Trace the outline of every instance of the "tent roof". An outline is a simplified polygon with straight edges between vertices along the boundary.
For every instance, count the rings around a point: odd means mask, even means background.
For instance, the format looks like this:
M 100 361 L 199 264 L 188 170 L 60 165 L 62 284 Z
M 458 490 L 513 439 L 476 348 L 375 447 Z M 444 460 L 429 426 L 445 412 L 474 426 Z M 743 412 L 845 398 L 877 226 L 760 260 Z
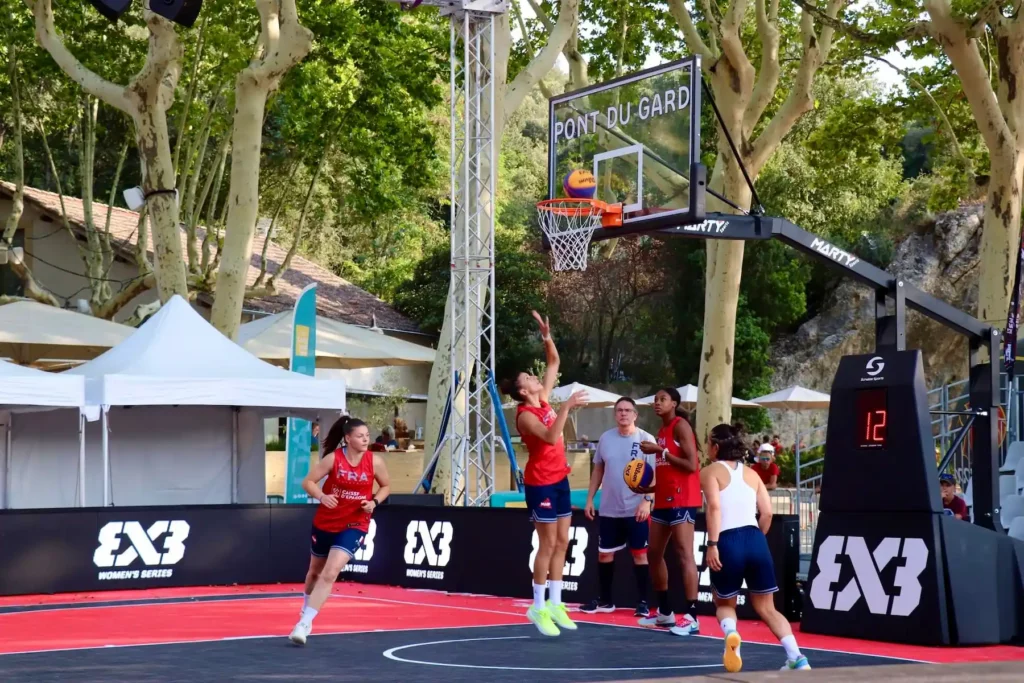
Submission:
M 421 364 L 433 363 L 436 353 L 434 349 L 377 333 L 368 329 L 340 322 L 318 315 L 316 322 L 316 366 L 320 368 L 343 369 Z M 293 312 L 287 311 L 255 320 L 240 327 L 238 335 L 238 343 L 249 352 L 265 361 L 286 367 L 290 365 L 291 351 Z
M 291 410 L 342 410 L 345 404 L 344 381 L 316 379 L 281 369 L 260 360 L 218 332 L 180 296 L 174 296 L 130 337 L 119 345 L 89 362 L 62 373 L 86 377 L 86 399 L 90 404 L 113 405 L 209 405 Z
M 784 389 L 752 400 L 764 408 L 773 408 L 799 410 L 818 409 L 828 409 L 830 402 L 830 396 L 826 394 L 795 385 Z
M 10 358 L 19 363 L 31 363 L 41 359 L 84 360 L 92 359 L 125 340 L 135 332 L 134 328 L 87 315 L 31 301 L 16 301 L 0 307 L 0 357 Z
M 586 391 L 588 396 L 587 402 L 584 407 L 601 407 L 612 406 L 623 396 L 586 385 L 574 382 L 568 385 L 560 386 L 553 389 L 549 397 L 550 402 L 562 403 L 568 400 L 571 395 L 579 391 Z
M 25 406 L 44 407 L 80 407 L 84 405 L 84 378 L 46 372 L 32 368 L 23 367 L 0 360 L 0 406 L 13 408 Z
M 698 400 L 698 388 L 694 385 L 688 384 L 677 388 L 681 398 L 681 404 L 684 406 L 692 406 L 696 404 Z M 737 407 L 756 408 L 761 407 L 757 403 L 734 397 L 731 400 L 731 407 Z M 653 404 L 655 394 L 637 400 L 637 405 L 648 405 Z

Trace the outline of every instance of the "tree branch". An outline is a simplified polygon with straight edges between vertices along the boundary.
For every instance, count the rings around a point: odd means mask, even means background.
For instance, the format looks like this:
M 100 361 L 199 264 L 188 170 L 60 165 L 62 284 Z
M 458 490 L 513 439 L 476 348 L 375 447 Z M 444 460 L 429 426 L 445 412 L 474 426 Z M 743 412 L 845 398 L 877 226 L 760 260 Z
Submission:
M 518 2 L 511 3 L 511 11 L 519 26 L 521 32 L 528 57 L 532 61 L 535 56 L 531 38 L 527 29 L 520 6 Z M 543 96 L 549 99 L 554 96 L 542 78 L 537 84 Z
M 330 150 L 337 135 L 335 134 L 327 141 L 325 147 L 311 179 L 297 225 L 295 229 L 292 243 L 282 264 L 268 279 L 267 286 L 270 290 L 275 290 L 275 281 L 289 270 L 293 258 L 300 242 L 303 229 L 314 191 Z
M 682 30 L 685 44 L 691 53 L 699 54 L 709 61 L 716 59 L 719 53 L 717 45 L 713 42 L 710 46 L 702 39 L 693 22 L 689 11 L 682 0 L 667 0 L 670 11 Z
M 35 20 L 35 34 L 37 42 L 49 53 L 58 65 L 68 76 L 88 93 L 110 105 L 132 116 L 136 109 L 125 88 L 108 81 L 84 66 L 66 47 L 54 24 L 51 0 L 25 0 L 26 4 L 33 12 Z
M 1013 136 L 1005 119 L 996 95 L 986 77 L 985 66 L 975 41 L 969 38 L 963 25 L 954 17 L 948 0 L 925 0 L 924 5 L 931 19 L 930 24 L 934 38 L 940 45 L 956 71 L 982 137 L 991 155 L 1000 157 L 1003 163 L 1007 163 L 1014 155 Z
M 579 9 L 579 0 L 561 0 L 559 16 L 548 37 L 548 41 L 537 56 L 518 74 L 506 90 L 503 109 L 506 116 L 517 109 L 534 85 L 550 72 L 567 42 L 572 36 L 578 21 Z
M 750 172 L 756 175 L 783 139 L 803 114 L 813 108 L 812 88 L 814 78 L 819 68 L 825 61 L 830 50 L 835 30 L 826 23 L 816 37 L 814 31 L 814 14 L 804 11 L 801 17 L 801 30 L 803 53 L 793 84 L 787 97 L 778 111 L 752 146 L 750 157 Z M 824 15 L 834 18 L 847 0 L 829 0 Z
M 762 46 L 762 53 L 759 74 L 743 119 L 743 137 L 748 138 L 752 135 L 754 128 L 774 96 L 779 81 L 780 69 L 779 53 L 780 35 L 777 24 L 778 18 L 778 0 L 755 0 L 756 20 Z M 770 10 L 765 6 L 768 1 L 772 2 Z
M 853 24 L 840 20 L 836 16 L 832 16 L 807 0 L 793 0 L 805 12 L 809 13 L 817 20 L 831 29 L 849 37 L 871 46 L 889 48 L 901 41 L 927 37 L 928 33 L 927 22 L 911 22 L 898 27 L 892 30 L 873 33 L 862 29 Z
M 110 320 L 140 294 L 151 289 L 156 286 L 155 278 L 150 274 L 146 274 L 135 278 L 119 292 L 106 300 L 103 304 L 93 310 L 94 316 L 106 320 Z
M 723 54 L 733 69 L 739 77 L 738 93 L 750 93 L 755 75 L 755 71 L 746 54 L 743 44 L 743 38 L 740 34 L 750 0 L 730 0 L 730 4 L 720 25 L 720 40 Z

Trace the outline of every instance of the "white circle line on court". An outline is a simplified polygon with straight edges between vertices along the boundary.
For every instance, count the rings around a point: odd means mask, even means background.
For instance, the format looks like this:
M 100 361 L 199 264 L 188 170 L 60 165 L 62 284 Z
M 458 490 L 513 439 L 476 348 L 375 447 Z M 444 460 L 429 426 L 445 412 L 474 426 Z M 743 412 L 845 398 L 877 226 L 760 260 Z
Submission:
M 529 639 L 529 636 L 510 636 L 506 637 L 468 638 L 415 643 L 391 648 L 383 652 L 383 656 L 393 661 L 405 663 L 445 667 L 493 670 L 524 671 L 583 671 L 604 672 L 650 670 L 675 670 L 722 667 L 721 663 L 696 665 L 651 666 L 643 667 L 526 667 L 465 664 L 417 660 L 400 657 L 394 653 L 399 651 L 419 647 L 456 643 L 503 640 L 520 639 Z

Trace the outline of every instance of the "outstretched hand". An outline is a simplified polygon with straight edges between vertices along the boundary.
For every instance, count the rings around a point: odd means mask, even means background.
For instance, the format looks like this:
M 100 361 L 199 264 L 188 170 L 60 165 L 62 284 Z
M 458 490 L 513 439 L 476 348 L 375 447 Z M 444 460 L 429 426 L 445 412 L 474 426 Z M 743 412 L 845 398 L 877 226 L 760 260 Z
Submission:
M 586 405 L 589 399 L 588 393 L 584 390 L 580 390 L 572 394 L 566 402 L 570 410 L 580 406 Z
M 536 310 L 532 310 L 532 315 L 537 322 L 542 337 L 546 338 L 550 337 L 550 323 L 548 317 L 542 318 Z

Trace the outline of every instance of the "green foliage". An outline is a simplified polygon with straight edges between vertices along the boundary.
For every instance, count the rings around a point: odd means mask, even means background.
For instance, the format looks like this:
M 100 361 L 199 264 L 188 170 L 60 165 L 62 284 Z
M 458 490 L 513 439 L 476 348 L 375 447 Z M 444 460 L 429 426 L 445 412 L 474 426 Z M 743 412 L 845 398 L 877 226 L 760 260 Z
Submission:
M 522 232 L 500 227 L 495 232 L 495 277 L 497 288 L 495 303 L 496 371 L 499 377 L 529 368 L 542 351 L 538 336 L 532 333 L 536 328 L 531 309 L 545 314 L 548 309 L 543 290 L 550 276 L 545 267 L 545 256 L 530 249 L 524 242 Z M 399 310 L 417 322 L 426 333 L 438 334 L 443 324 L 451 274 L 449 245 L 445 244 L 435 248 L 417 265 L 412 279 L 397 288 L 394 303 Z
M 393 420 L 396 409 L 407 402 L 410 391 L 400 383 L 398 372 L 391 367 L 382 373 L 381 378 L 374 386 L 372 390 L 376 395 L 363 395 L 350 399 L 349 413 L 366 422 L 370 429 L 372 439 L 386 427 L 391 429 L 394 436 Z

